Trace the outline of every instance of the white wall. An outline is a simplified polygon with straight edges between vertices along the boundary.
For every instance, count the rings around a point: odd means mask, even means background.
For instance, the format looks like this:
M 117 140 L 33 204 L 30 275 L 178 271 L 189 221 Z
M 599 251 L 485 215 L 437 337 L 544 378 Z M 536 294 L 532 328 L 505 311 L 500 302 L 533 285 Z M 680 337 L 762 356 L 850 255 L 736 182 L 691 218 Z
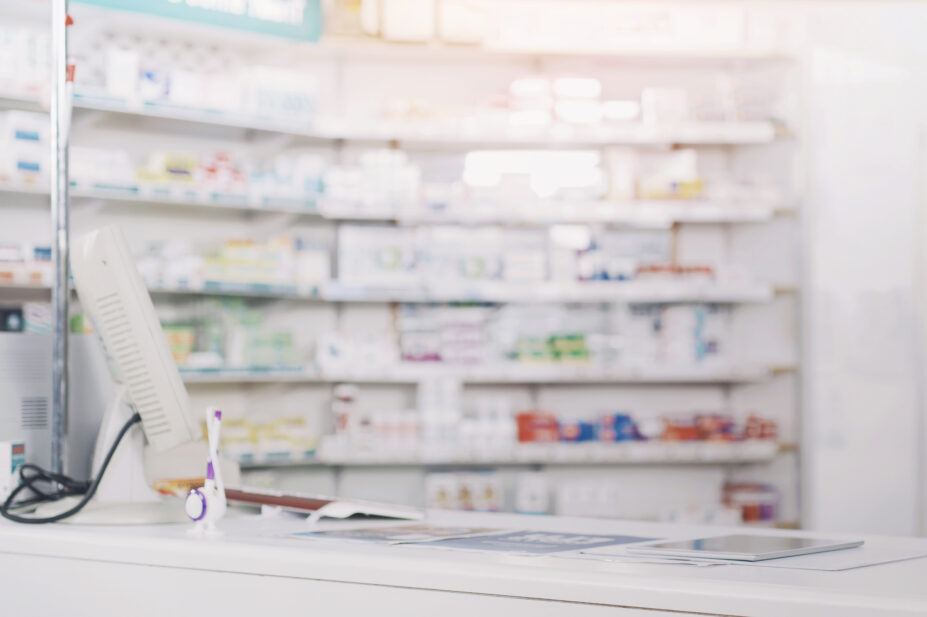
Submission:
M 919 245 L 925 239 L 918 226 L 922 204 L 917 177 L 924 170 L 919 130 L 927 43 L 914 24 L 927 24 L 927 6 L 910 3 L 822 4 L 809 11 L 805 98 L 809 185 L 806 227 L 805 399 L 804 498 L 806 527 L 898 534 L 922 533 L 920 517 L 922 468 L 920 427 L 922 414 L 918 299 Z

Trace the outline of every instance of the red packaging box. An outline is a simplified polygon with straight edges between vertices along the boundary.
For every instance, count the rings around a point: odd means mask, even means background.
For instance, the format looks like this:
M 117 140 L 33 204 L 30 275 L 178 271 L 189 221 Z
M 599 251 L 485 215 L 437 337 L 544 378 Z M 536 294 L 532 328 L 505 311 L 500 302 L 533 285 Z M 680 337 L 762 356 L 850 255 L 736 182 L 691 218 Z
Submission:
M 518 428 L 518 442 L 555 442 L 559 440 L 559 429 L 556 417 L 550 413 L 538 411 L 531 411 L 529 412 L 522 412 L 516 415 L 516 419 Z

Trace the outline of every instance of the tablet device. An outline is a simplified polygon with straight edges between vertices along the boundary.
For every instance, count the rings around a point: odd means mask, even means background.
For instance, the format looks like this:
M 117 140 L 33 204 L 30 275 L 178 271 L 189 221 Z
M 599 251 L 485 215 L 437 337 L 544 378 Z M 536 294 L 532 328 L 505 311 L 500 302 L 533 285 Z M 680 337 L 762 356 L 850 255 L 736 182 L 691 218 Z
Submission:
M 665 541 L 628 547 L 628 552 L 635 554 L 658 555 L 668 557 L 687 557 L 694 558 L 745 561 L 750 562 L 831 551 L 861 546 L 864 541 L 844 541 L 784 536 L 767 536 L 742 534 L 677 541 Z

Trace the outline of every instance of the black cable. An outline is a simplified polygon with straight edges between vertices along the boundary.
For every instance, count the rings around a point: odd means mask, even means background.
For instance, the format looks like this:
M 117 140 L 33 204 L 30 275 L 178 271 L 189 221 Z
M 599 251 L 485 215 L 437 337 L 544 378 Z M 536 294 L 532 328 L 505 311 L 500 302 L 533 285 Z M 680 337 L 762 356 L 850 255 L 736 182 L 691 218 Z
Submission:
M 125 435 L 133 426 L 141 421 L 141 416 L 136 412 L 120 430 L 103 461 L 97 476 L 92 481 L 80 481 L 61 474 L 48 471 L 32 464 L 25 464 L 20 469 L 20 484 L 9 495 L 0 508 L 0 515 L 7 519 L 18 523 L 31 524 L 44 524 L 56 522 L 72 516 L 84 508 L 93 497 L 116 450 Z M 83 495 L 81 501 L 69 510 L 53 516 L 41 518 L 20 516 L 9 511 L 41 503 L 57 501 L 66 497 Z M 15 498 L 26 489 L 32 490 L 35 496 L 14 503 Z M 39 483 L 50 484 L 54 489 L 50 491 L 43 490 L 36 485 Z

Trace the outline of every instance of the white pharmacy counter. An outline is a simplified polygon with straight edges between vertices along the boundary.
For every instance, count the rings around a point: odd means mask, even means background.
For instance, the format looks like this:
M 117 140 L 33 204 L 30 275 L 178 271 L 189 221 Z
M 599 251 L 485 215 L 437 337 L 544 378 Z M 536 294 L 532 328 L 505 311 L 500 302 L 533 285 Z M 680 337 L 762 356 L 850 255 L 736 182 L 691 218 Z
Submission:
M 0 524 L 0 615 L 134 616 L 219 615 L 264 616 L 297 615 L 466 617 L 500 615 L 507 617 L 585 616 L 660 617 L 691 615 L 770 617 L 869 617 L 927 615 L 927 559 L 923 558 L 841 571 L 821 571 L 738 565 L 696 566 L 443 549 L 410 545 L 388 545 L 355 540 L 304 540 L 287 534 L 309 529 L 303 519 L 249 516 L 223 521 L 224 535 L 212 539 L 192 536 L 187 525 L 103 528 L 60 524 L 39 526 Z M 699 537 L 741 530 L 588 519 L 430 512 L 427 523 L 659 538 Z M 866 537 L 866 546 L 876 550 L 922 550 L 927 555 L 927 539 Z M 842 535 L 768 530 L 756 532 L 836 538 Z

